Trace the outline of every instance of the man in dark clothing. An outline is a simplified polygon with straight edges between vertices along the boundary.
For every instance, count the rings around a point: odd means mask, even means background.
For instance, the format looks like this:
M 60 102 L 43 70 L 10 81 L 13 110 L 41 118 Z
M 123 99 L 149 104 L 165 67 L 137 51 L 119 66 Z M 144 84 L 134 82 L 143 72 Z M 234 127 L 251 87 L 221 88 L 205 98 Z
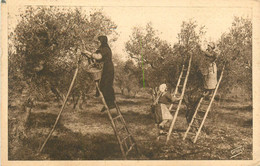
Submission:
M 114 75 L 114 66 L 112 60 L 112 52 L 107 42 L 108 42 L 108 40 L 106 36 L 99 36 L 98 39 L 99 40 L 101 44 L 97 51 L 96 50 L 96 54 L 101 54 L 102 56 L 103 57 L 99 60 L 96 61 L 98 62 L 102 62 L 103 64 L 103 70 L 100 82 L 100 89 L 103 95 L 107 105 L 109 108 L 110 109 L 115 108 L 115 96 L 113 87 Z M 101 111 L 102 112 L 106 110 L 106 109 L 104 106 Z

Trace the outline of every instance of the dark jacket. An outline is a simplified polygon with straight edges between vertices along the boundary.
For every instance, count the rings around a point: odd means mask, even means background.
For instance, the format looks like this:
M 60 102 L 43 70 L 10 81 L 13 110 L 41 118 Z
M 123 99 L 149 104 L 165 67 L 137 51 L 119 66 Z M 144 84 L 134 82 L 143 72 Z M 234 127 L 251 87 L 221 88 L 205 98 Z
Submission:
M 167 92 L 165 95 L 161 96 L 158 102 L 159 103 L 166 104 L 170 104 L 176 102 L 174 101 L 178 101 L 178 100 L 172 97 L 171 94 Z
M 97 61 L 99 62 L 103 62 L 103 70 L 101 79 L 100 84 L 100 89 L 104 96 L 106 102 L 108 106 L 109 107 L 113 105 L 114 105 L 115 96 L 114 93 L 113 85 L 114 77 L 114 66 L 112 60 L 112 52 L 108 44 L 107 43 L 107 37 L 105 36 L 101 36 L 97 38 L 101 43 L 101 45 L 96 52 L 96 53 L 100 53 L 102 55 L 102 59 Z
M 155 121 L 156 124 L 160 124 L 163 120 L 163 117 L 161 108 L 160 104 L 171 104 L 177 101 L 179 101 L 179 99 L 172 97 L 170 93 L 167 92 L 167 93 L 160 97 L 160 99 L 159 99 L 157 104 L 156 105 L 152 105 L 151 107 L 151 111 L 153 114 Z

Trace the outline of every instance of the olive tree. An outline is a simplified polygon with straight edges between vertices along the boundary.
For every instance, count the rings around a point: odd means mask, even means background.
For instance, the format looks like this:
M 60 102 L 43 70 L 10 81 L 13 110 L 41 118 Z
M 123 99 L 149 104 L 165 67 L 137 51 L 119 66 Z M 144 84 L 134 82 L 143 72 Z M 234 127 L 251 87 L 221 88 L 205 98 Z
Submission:
M 27 7 L 24 13 L 20 14 L 20 20 L 13 32 L 9 34 L 10 39 L 12 43 L 9 48 L 10 52 L 9 57 L 9 85 L 12 85 L 11 90 L 20 84 L 15 81 L 19 80 L 28 85 L 28 91 L 33 91 L 28 94 L 35 97 L 44 96 L 50 94 L 55 94 L 58 98 L 62 98 L 66 93 L 71 81 L 77 62 L 77 52 L 81 49 L 85 49 L 93 52 L 98 46 L 97 37 L 100 35 L 109 35 L 112 43 L 117 39 L 116 24 L 109 18 L 102 13 L 102 10 L 93 11 L 90 15 L 86 15 L 84 10 L 80 8 L 48 7 L 36 7 L 38 8 Z M 74 94 L 87 93 L 87 92 L 92 81 L 86 71 L 86 67 L 83 62 L 80 68 L 74 89 Z

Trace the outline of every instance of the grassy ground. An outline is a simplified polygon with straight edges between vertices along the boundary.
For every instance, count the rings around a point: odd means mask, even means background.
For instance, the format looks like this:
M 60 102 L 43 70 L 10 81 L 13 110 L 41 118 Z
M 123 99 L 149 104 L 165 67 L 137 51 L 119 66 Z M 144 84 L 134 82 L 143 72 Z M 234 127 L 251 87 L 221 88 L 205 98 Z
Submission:
M 185 109 L 181 110 L 177 119 L 173 134 L 167 146 L 164 145 L 166 137 L 162 137 L 160 141 L 156 141 L 156 130 L 153 118 L 149 110 L 152 99 L 144 98 L 127 98 L 117 94 L 117 100 L 130 131 L 138 144 L 139 148 L 144 157 L 134 156 L 134 158 L 156 160 L 166 159 L 177 160 L 228 160 L 232 155 L 231 150 L 240 146 L 243 146 L 243 153 L 231 159 L 239 159 L 248 160 L 252 159 L 252 103 L 239 100 L 225 100 L 214 104 L 205 124 L 205 129 L 200 135 L 196 144 L 193 143 L 189 137 L 184 141 L 182 139 L 187 126 L 185 118 Z M 8 147 L 9 151 L 8 155 L 10 160 L 101 160 L 105 159 L 107 160 L 122 159 L 120 149 L 113 131 L 108 117 L 106 113 L 100 113 L 102 107 L 101 100 L 93 98 L 85 105 L 83 110 L 73 110 L 71 105 L 66 107 L 58 126 L 41 154 L 37 154 L 37 151 L 43 142 L 55 121 L 61 105 L 54 102 L 45 102 L 40 103 L 33 109 L 29 120 L 30 124 L 25 136 L 21 136 L 16 132 L 19 125 L 19 118 L 23 116 L 17 104 L 13 104 L 9 107 L 8 116 L 9 143 Z

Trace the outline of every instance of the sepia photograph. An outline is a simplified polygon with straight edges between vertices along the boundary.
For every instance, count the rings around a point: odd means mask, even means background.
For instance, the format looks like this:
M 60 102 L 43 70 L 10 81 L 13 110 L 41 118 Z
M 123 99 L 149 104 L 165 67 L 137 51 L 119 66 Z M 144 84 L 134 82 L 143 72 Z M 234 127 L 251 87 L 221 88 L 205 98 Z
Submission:
M 238 161 L 258 159 L 257 165 L 260 161 L 254 154 L 253 146 L 255 147 L 253 139 L 255 109 L 253 109 L 253 65 L 253 25 L 254 11 L 252 5 L 202 5 L 175 5 L 171 3 L 156 5 L 145 3 L 115 3 L 88 3 L 84 4 L 40 3 L 10 3 L 6 0 L 6 19 L 7 77 L 7 104 L 6 117 L 5 123 L 7 139 L 6 153 L 8 161 L 61 161 L 65 160 L 90 161 L 122 160 L 139 161 L 152 161 L 198 160 Z

